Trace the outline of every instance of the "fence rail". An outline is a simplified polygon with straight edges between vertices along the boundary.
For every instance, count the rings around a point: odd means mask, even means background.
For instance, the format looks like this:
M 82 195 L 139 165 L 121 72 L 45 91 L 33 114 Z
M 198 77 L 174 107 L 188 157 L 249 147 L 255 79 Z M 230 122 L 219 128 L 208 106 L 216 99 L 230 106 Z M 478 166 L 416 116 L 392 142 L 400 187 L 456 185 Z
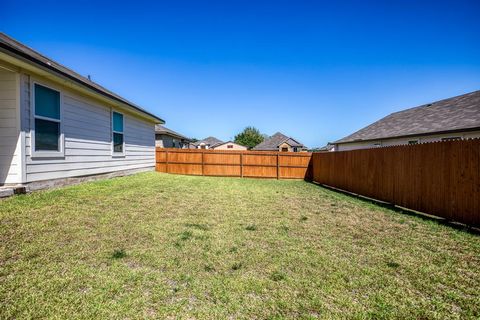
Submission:
M 312 154 L 312 169 L 313 181 L 415 210 L 471 225 L 480 226 L 480 139 L 458 141 L 438 142 L 423 144 L 348 151 L 340 152 L 316 153 Z
M 455 141 L 439 142 L 423 144 L 348 151 L 319 153 L 293 153 L 277 152 L 206 150 L 196 149 L 156 149 L 156 170 L 162 172 L 193 175 L 312 180 L 319 183 L 404 207 L 474 226 L 480 226 L 480 139 Z
M 190 149 L 156 148 L 156 170 L 162 172 L 191 175 L 220 176 L 259 178 L 294 179 L 304 179 L 310 177 L 310 167 L 311 153 L 297 153 L 254 151 L 230 151 L 220 150 Z

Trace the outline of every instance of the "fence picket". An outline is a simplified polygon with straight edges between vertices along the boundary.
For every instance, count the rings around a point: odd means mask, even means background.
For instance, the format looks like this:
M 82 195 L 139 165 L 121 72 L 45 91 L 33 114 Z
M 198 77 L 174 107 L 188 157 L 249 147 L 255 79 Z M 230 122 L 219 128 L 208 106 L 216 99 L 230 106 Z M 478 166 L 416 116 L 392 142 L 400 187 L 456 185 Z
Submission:
M 305 152 L 297 153 L 250 151 L 231 151 L 221 150 L 187 149 L 156 148 L 156 170 L 161 172 L 196 175 L 215 176 L 250 177 L 261 178 L 294 179 L 306 179 L 309 169 L 311 154 Z
M 421 144 L 325 153 L 313 153 L 312 158 L 313 181 L 379 200 L 389 202 L 404 207 L 475 226 L 480 226 L 480 139 L 439 142 Z

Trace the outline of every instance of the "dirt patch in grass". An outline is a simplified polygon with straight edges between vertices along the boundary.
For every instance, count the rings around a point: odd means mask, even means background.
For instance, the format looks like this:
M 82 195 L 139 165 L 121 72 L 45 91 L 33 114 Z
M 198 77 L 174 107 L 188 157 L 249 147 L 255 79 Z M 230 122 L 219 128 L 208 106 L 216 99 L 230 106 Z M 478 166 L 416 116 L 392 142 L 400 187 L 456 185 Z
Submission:
M 144 174 L 95 182 L 61 189 L 18 196 L 0 202 L 0 318 L 67 318 L 75 315 L 79 318 L 243 318 L 247 319 L 284 318 L 434 318 L 480 318 L 480 236 L 417 217 L 396 212 L 301 181 L 285 181 L 177 176 L 155 173 Z

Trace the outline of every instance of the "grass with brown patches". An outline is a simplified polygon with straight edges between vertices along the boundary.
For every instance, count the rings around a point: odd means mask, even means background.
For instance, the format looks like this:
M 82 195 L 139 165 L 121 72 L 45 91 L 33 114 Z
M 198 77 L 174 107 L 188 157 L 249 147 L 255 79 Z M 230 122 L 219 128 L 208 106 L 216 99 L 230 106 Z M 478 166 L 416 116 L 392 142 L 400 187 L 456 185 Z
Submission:
M 480 311 L 480 236 L 417 217 L 399 213 L 301 181 L 288 181 L 195 177 L 147 173 L 11 198 L 0 203 L 0 318 L 195 318 L 202 319 L 225 318 L 241 319 L 318 318 L 479 318 Z

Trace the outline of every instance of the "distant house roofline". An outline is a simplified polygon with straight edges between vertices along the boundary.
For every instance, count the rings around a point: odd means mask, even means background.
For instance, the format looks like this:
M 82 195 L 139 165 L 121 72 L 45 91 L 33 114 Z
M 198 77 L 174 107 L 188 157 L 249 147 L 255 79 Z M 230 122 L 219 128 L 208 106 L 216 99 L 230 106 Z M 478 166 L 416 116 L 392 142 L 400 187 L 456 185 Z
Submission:
M 190 142 L 192 141 L 192 139 L 185 136 L 162 125 L 157 124 L 155 127 L 155 133 L 158 134 L 163 134 L 168 135 Z
M 397 139 L 400 138 L 419 137 L 430 136 L 433 134 L 438 134 L 439 135 L 453 133 L 467 132 L 480 131 L 480 126 L 478 127 L 474 127 L 462 129 L 446 130 L 442 131 L 428 132 L 414 134 L 394 136 L 385 137 L 381 137 L 365 139 L 359 139 L 350 141 L 340 142 L 330 142 L 328 143 L 334 145 L 337 144 L 344 144 L 360 142 L 367 142 L 379 140 Z
M 290 137 L 289 137 L 277 145 L 277 147 L 280 147 L 281 144 L 285 143 L 292 147 L 305 147 L 305 146 L 296 140 Z
M 224 143 L 223 141 L 215 137 L 211 136 L 208 137 L 193 143 L 193 145 L 198 146 L 199 146 L 202 144 L 207 145 L 211 148 L 212 148 L 219 145 Z
M 377 121 L 339 140 L 332 142 L 332 144 L 342 144 L 367 141 L 430 135 L 470 131 L 475 131 L 480 129 L 480 90 L 464 94 L 392 113 Z
M 298 141 L 297 140 L 285 135 L 280 132 L 276 132 L 275 134 L 268 138 L 263 141 L 256 146 L 252 148 L 252 150 L 265 151 L 271 151 L 278 150 L 279 146 L 284 143 L 286 143 L 292 147 L 294 147 L 307 148 L 303 144 Z M 287 142 L 290 141 L 291 139 L 291 142 Z

